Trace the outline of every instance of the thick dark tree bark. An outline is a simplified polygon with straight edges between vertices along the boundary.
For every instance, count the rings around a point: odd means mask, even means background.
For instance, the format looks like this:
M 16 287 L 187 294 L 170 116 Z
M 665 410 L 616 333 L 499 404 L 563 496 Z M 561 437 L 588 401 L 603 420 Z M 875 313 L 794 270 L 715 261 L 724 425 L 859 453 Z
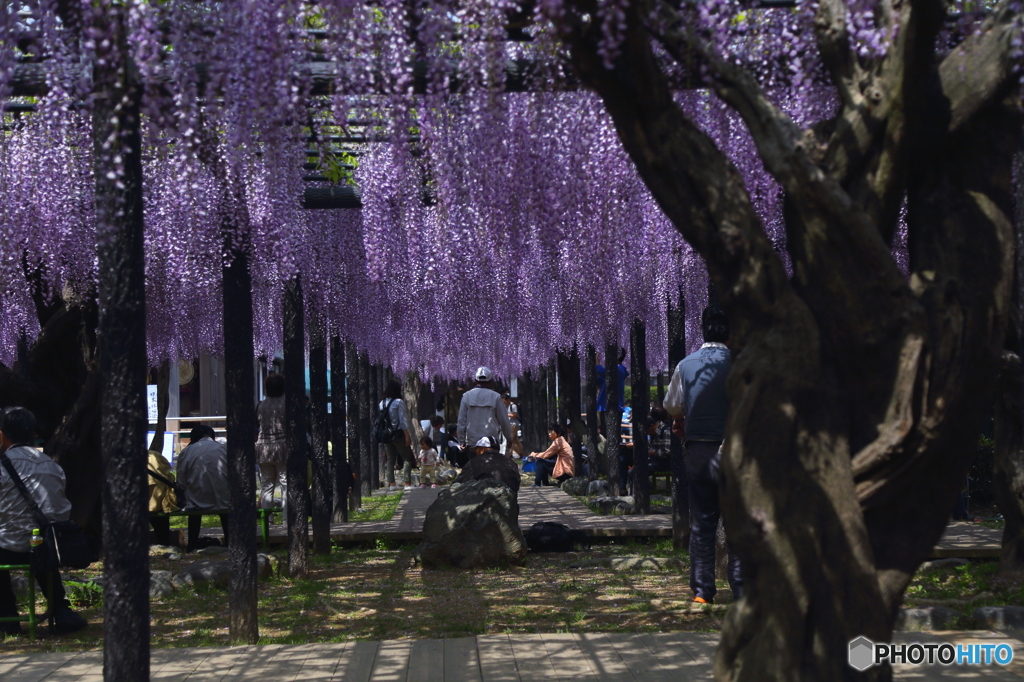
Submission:
M 298 275 L 286 283 L 283 304 L 284 330 L 284 373 L 286 384 L 285 403 L 288 456 L 286 467 L 287 485 L 287 519 L 289 562 L 289 573 L 291 578 L 306 578 L 309 571 L 309 538 L 307 496 L 307 435 L 305 409 L 305 331 L 303 297 L 300 279 Z
M 534 385 L 535 381 L 532 371 L 528 370 L 520 377 L 518 382 L 519 414 L 521 425 L 523 446 L 526 453 L 534 451 L 534 425 L 533 418 L 534 412 L 537 408 L 534 402 Z
M 589 480 L 594 480 L 598 477 L 600 460 L 599 446 L 599 435 L 597 403 L 596 348 L 592 345 L 587 343 L 585 362 L 585 398 L 587 447 L 589 464 L 588 469 Z
M 705 261 L 730 320 L 730 411 L 722 459 L 722 505 L 727 533 L 747 568 L 745 596 L 726 614 L 715 669 L 718 679 L 886 679 L 892 670 L 879 667 L 858 675 L 846 663 L 848 642 L 858 636 L 888 642 L 905 588 L 944 530 L 992 387 L 1005 333 L 1012 277 L 1011 162 L 1020 134 L 1019 85 L 1007 58 L 1019 9 L 1010 1 L 1000 3 L 980 30 L 940 60 L 935 54 L 936 36 L 945 16 L 944 4 L 926 1 L 879 18 L 896 36 L 886 53 L 865 63 L 851 52 L 844 3 L 826 0 L 818 6 L 817 39 L 841 103 L 836 119 L 805 133 L 774 106 L 751 75 L 687 28 L 673 2 L 630 3 L 624 37 L 612 68 L 605 68 L 600 48 L 603 34 L 592 0 L 574 0 L 558 22 L 578 74 L 601 98 L 635 167 L 665 213 Z M 652 36 L 676 62 L 701 60 L 707 85 L 745 121 L 765 168 L 786 191 L 785 220 L 792 279 L 767 238 L 738 170 L 678 106 L 652 46 Z M 901 272 L 889 248 L 905 197 L 910 277 Z
M 606 472 L 612 495 L 616 495 L 619 491 L 624 482 L 619 481 L 619 456 L 621 433 L 621 422 L 622 412 L 619 408 L 620 394 L 618 375 L 618 360 L 619 348 L 618 343 L 610 339 L 606 345 L 604 362 L 605 372 L 606 394 L 605 429 L 606 443 L 605 462 Z
M 559 421 L 558 417 L 559 411 L 558 401 L 559 397 L 556 361 L 553 357 L 548 363 L 547 368 L 547 424 Z
M 347 522 L 349 509 L 349 490 L 351 486 L 351 473 L 348 454 L 348 428 L 346 404 L 347 391 L 346 352 L 345 345 L 337 335 L 332 335 L 330 343 L 330 366 L 332 411 L 330 422 L 331 426 L 330 431 L 332 446 L 332 459 L 331 474 L 333 489 L 333 499 L 332 521 L 336 523 Z
M 414 452 L 418 450 L 419 439 L 424 435 L 419 418 L 419 397 L 422 387 L 422 383 L 418 372 L 411 370 L 404 375 L 402 382 L 402 395 L 405 402 L 410 423 L 410 435 L 412 439 Z
M 142 146 L 140 113 L 141 89 L 132 73 L 127 38 L 127 7 L 113 4 L 94 8 L 91 27 L 107 39 L 97 47 L 98 57 L 93 76 L 93 147 L 99 284 L 98 357 L 103 383 L 100 398 L 103 475 L 104 587 L 104 678 L 109 681 L 125 682 L 149 680 L 149 573 L 146 459 L 141 451 L 147 432 L 145 304 Z
M 540 452 L 546 449 L 549 415 L 548 401 L 549 397 L 548 388 L 548 370 L 547 365 L 541 365 L 537 371 L 537 378 L 534 384 L 534 402 L 537 408 L 533 411 L 534 419 L 534 435 L 535 441 L 530 446 Z
M 223 315 L 227 429 L 228 433 L 227 454 L 231 512 L 229 516 L 229 559 L 231 563 L 229 626 L 231 642 L 239 644 L 256 644 L 259 638 L 257 599 L 257 549 L 255 532 L 256 518 L 255 438 L 257 430 L 255 410 L 254 343 L 252 289 L 247 246 L 244 241 L 232 248 L 232 230 L 225 230 L 225 239 L 234 258 L 223 269 Z
M 150 442 L 149 449 L 162 453 L 167 423 L 167 416 L 169 405 L 170 360 L 164 360 L 156 370 L 157 402 L 157 422 L 154 428 L 154 435 Z
M 362 506 L 362 489 L 365 470 L 362 465 L 362 436 L 361 413 L 365 408 L 360 398 L 360 359 L 354 343 L 348 342 L 345 349 L 346 359 L 346 394 L 348 425 L 347 429 L 349 465 L 355 477 L 350 503 L 350 509 L 354 511 Z
M 310 325 L 310 349 L 309 353 L 311 418 L 312 508 L 313 554 L 329 554 L 331 550 L 330 526 L 333 509 L 333 485 L 328 450 L 329 430 L 327 408 L 328 391 L 327 372 L 327 345 L 326 322 L 319 319 L 312 319 Z
M 360 353 L 358 357 L 359 376 L 358 381 L 359 427 L 359 445 L 361 478 L 360 482 L 361 500 L 369 498 L 376 487 L 376 473 L 373 461 L 377 452 L 377 445 L 371 438 L 372 416 L 370 394 L 370 366 L 365 353 Z
M 631 348 L 632 426 L 633 436 L 633 492 L 636 511 L 640 514 L 650 514 L 650 479 L 648 463 L 648 446 L 647 435 L 650 391 L 646 352 L 646 329 L 641 321 L 635 320 L 631 328 L 630 342 Z
M 689 548 L 690 530 L 689 504 L 683 445 L 683 441 L 674 432 L 671 437 L 670 453 L 671 469 L 671 494 L 673 502 L 672 535 L 674 548 L 680 550 Z M 668 351 L 670 380 L 677 365 L 686 355 L 686 304 L 683 290 L 679 289 L 676 300 L 668 303 Z
M 581 390 L 580 373 L 580 360 L 577 348 L 575 344 L 568 354 L 559 351 L 557 361 L 561 391 L 559 406 L 560 423 L 568 425 L 574 436 L 572 445 L 575 461 L 575 471 L 577 475 L 582 475 L 582 447 L 585 441 L 586 433 L 586 428 L 581 415 L 580 394 Z
M 996 392 L 995 411 L 995 453 L 993 473 L 993 486 L 997 506 L 1005 521 L 1002 539 L 999 570 L 1003 574 L 1024 573 L 1024 419 L 1022 393 L 1024 389 L 1021 373 L 1021 360 L 1017 354 L 1007 351 L 1003 353 Z
M 371 430 L 379 415 L 381 398 L 383 393 L 382 386 L 384 379 L 383 367 L 377 364 L 369 364 L 369 381 L 368 385 L 369 391 L 369 405 L 371 417 L 370 424 Z M 372 490 L 384 487 L 381 482 L 385 475 L 382 471 L 382 462 L 383 446 L 371 438 L 367 439 L 371 446 Z

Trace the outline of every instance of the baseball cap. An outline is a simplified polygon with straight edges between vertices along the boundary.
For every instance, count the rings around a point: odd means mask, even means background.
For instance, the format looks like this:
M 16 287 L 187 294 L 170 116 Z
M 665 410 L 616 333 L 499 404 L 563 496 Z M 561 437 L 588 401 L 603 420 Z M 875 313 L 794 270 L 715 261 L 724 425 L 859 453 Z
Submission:
M 493 448 L 497 447 L 497 443 L 493 438 L 488 436 L 484 436 L 479 439 L 475 446 L 476 447 Z
M 492 373 L 490 369 L 486 366 L 482 366 L 477 369 L 475 376 L 476 381 L 490 381 L 492 377 Z

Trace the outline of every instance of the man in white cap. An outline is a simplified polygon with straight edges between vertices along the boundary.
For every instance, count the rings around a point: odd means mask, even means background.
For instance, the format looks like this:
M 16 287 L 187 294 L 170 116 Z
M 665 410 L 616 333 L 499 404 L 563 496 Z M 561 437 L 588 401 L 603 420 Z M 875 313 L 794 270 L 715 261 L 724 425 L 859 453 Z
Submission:
M 476 386 L 464 394 L 460 406 L 457 432 L 460 444 L 464 448 L 474 446 L 481 438 L 488 437 L 496 440 L 500 434 L 511 443 L 512 433 L 506 407 L 499 393 L 490 388 L 492 376 L 491 369 L 481 366 L 476 372 L 475 377 Z

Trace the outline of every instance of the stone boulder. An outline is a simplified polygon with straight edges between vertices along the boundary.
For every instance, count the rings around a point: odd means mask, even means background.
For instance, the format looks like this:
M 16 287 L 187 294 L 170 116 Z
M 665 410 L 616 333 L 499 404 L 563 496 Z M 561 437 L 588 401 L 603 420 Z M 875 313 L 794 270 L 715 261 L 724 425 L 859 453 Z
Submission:
M 521 482 L 521 474 L 519 468 L 510 458 L 495 451 L 488 451 L 483 454 L 472 456 L 455 481 L 457 483 L 468 483 L 472 481 L 495 480 L 505 485 L 517 497 Z
M 227 546 L 219 545 L 210 545 L 212 546 L 205 547 L 196 551 L 196 554 L 206 556 L 225 556 L 229 553 L 229 549 Z
M 446 468 L 437 472 L 436 476 L 438 484 L 447 484 L 452 482 L 458 477 L 458 472 L 452 468 Z
M 959 614 L 951 608 L 940 606 L 932 606 L 921 608 L 903 608 L 897 614 L 894 630 L 901 631 L 949 630 Z
M 518 507 L 516 494 L 496 479 L 485 479 L 466 482 L 441 491 L 437 498 L 426 511 L 423 529 L 423 541 L 417 549 L 417 557 L 425 568 L 450 567 L 476 569 L 523 563 L 528 547 L 518 524 Z
M 180 589 L 186 585 L 195 585 L 203 583 L 211 583 L 224 589 L 229 585 L 231 575 L 230 562 L 207 559 L 203 559 L 194 562 L 173 577 L 173 583 L 175 587 Z
M 978 608 L 971 614 L 977 628 L 998 630 L 1011 629 L 1021 629 L 1024 625 L 1024 607 L 1016 606 L 987 606 Z
M 635 509 L 632 497 L 598 497 L 593 500 L 594 505 L 597 507 L 598 513 L 605 515 L 631 515 L 635 513 Z
M 258 579 L 265 580 L 279 573 L 280 569 L 280 563 L 278 559 L 272 555 L 261 553 L 257 553 L 257 563 Z
M 585 496 L 590 482 L 588 479 L 580 477 L 575 477 L 565 480 L 561 485 L 561 489 L 568 494 L 574 496 Z
M 149 593 L 150 599 L 161 599 L 173 594 L 176 590 L 171 571 L 159 570 L 151 571 Z
M 682 572 L 688 568 L 688 564 L 677 558 L 655 557 L 622 557 L 618 558 L 603 558 L 577 561 L 569 564 L 569 568 L 579 569 L 584 568 L 593 568 L 597 567 L 608 568 L 619 571 L 656 570 L 673 570 Z
M 587 488 L 587 496 L 606 496 L 610 495 L 610 487 L 607 481 L 598 479 L 590 482 Z

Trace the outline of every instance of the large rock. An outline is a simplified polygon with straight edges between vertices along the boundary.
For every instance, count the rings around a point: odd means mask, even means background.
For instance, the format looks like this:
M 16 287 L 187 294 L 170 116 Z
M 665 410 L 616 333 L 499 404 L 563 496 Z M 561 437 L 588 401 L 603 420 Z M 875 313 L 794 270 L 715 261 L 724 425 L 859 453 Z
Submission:
M 425 568 L 450 567 L 477 569 L 523 562 L 528 548 L 518 525 L 518 507 L 516 494 L 498 480 L 487 479 L 470 481 L 442 491 L 426 512 L 423 530 L 424 539 L 417 549 L 418 558 Z
M 278 559 L 272 555 L 261 553 L 257 553 L 257 562 L 258 578 L 261 580 L 267 579 L 279 573 L 280 569 L 280 563 Z
M 186 585 L 194 585 L 202 583 L 211 583 L 219 587 L 225 588 L 229 585 L 231 575 L 230 562 L 207 559 L 203 559 L 194 562 L 173 577 L 173 583 L 175 587 L 180 588 Z
M 455 483 L 467 483 L 473 481 L 495 480 L 503 484 L 517 496 L 521 482 L 521 474 L 519 468 L 509 457 L 493 451 L 488 451 L 483 454 L 473 456 L 456 479 Z
M 593 501 L 599 513 L 605 515 L 630 515 L 635 513 L 635 510 L 632 497 L 597 497 Z
M 923 608 L 903 608 L 898 612 L 894 630 L 901 631 L 949 630 L 959 614 L 951 608 L 940 606 L 932 606 Z
M 569 568 L 592 568 L 596 567 L 609 568 L 619 571 L 654 570 L 674 570 L 683 571 L 689 566 L 681 560 L 676 558 L 656 557 L 633 557 L 607 558 L 581 560 L 569 564 Z
M 588 479 L 580 477 L 575 477 L 562 482 L 561 489 L 568 494 L 574 496 L 582 496 L 586 494 L 590 482 Z
M 590 482 L 587 489 L 587 496 L 606 496 L 610 495 L 610 487 L 607 481 L 598 479 Z
M 175 588 L 171 571 L 161 570 L 151 571 L 149 593 L 150 599 L 162 599 L 174 593 L 176 588 Z
M 1019 629 L 1024 627 L 1024 607 L 1016 606 L 987 606 L 977 608 L 972 615 L 975 625 L 980 629 L 992 629 L 996 630 L 1011 629 Z
M 447 484 L 452 482 L 458 477 L 458 473 L 455 469 L 449 468 L 445 468 L 436 473 L 437 484 Z

